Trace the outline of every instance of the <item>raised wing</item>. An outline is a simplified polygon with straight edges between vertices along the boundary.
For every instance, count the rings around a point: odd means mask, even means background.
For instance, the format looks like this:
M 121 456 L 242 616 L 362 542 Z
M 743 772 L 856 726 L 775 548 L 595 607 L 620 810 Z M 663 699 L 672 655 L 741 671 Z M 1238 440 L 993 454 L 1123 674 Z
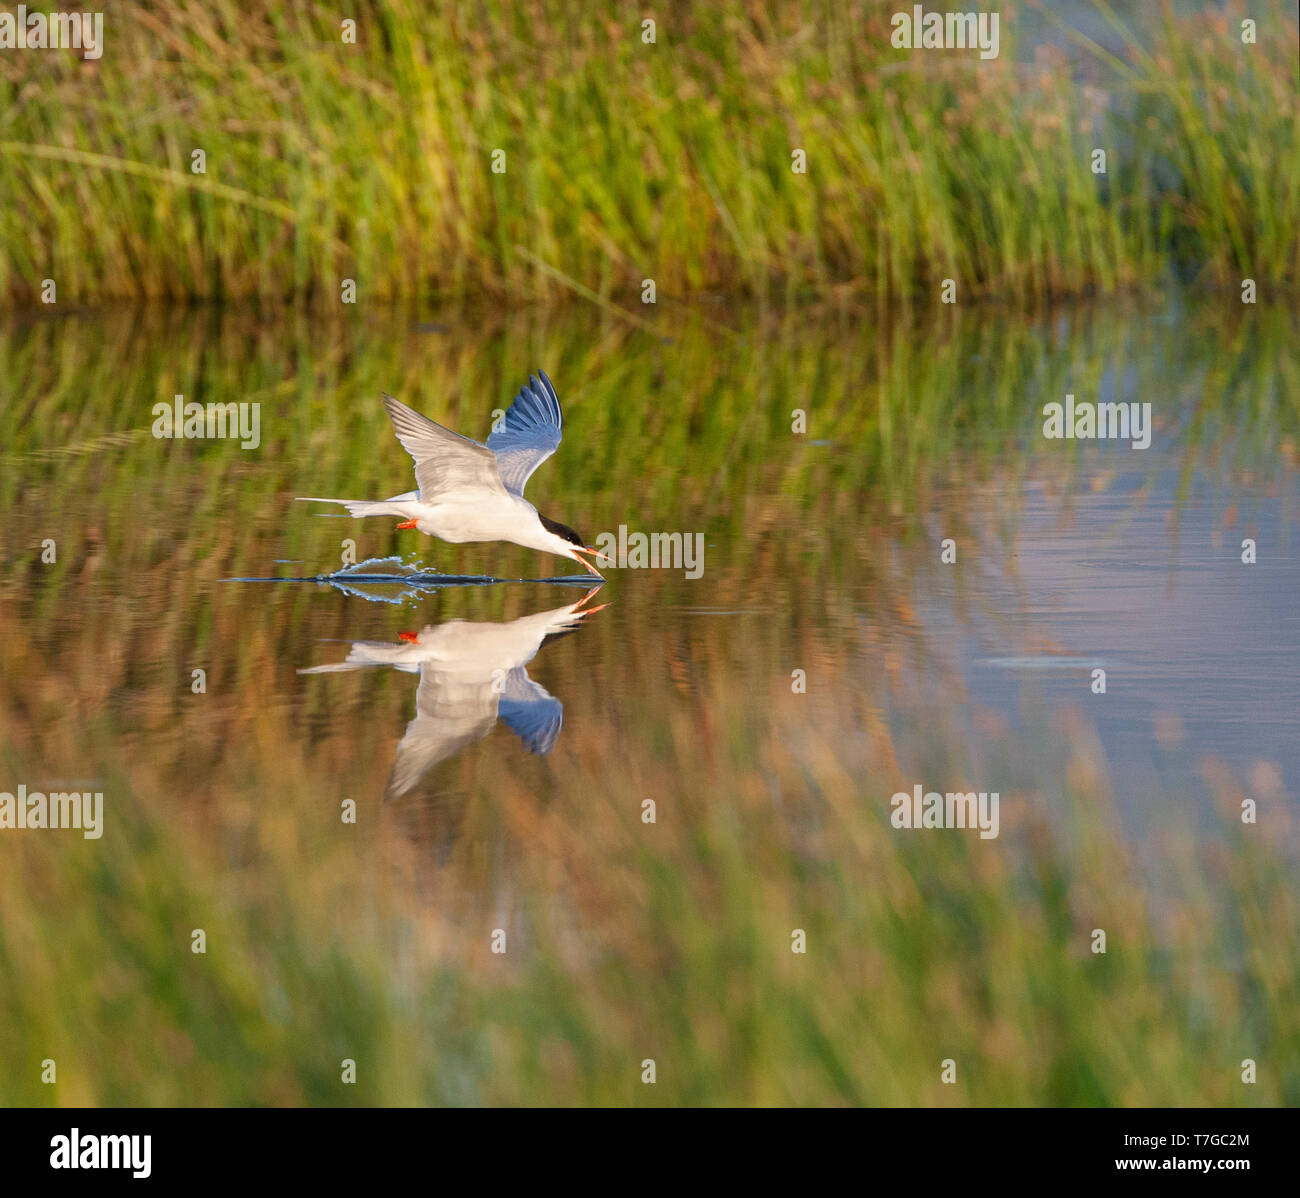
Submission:
M 486 445 L 496 456 L 497 470 L 506 489 L 521 498 L 527 480 L 542 462 L 554 453 L 562 438 L 562 413 L 558 397 L 547 375 L 539 370 L 538 377 L 530 376 L 529 384 L 522 388 L 506 413 L 502 428 L 489 436 Z
M 415 461 L 415 474 L 421 502 L 432 503 L 443 493 L 481 490 L 500 495 L 504 489 L 495 454 L 488 447 L 453 432 L 426 418 L 390 395 L 384 394 L 383 399 L 399 441 Z

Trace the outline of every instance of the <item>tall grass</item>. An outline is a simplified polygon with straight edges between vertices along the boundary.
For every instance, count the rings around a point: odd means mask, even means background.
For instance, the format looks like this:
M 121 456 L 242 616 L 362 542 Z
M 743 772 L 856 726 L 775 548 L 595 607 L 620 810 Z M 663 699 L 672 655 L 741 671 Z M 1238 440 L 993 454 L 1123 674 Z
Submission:
M 960 296 L 1001 295 L 1027 301 L 1053 294 L 1112 290 L 1156 277 L 1173 260 L 1205 268 L 1225 284 L 1248 274 L 1267 287 L 1292 288 L 1298 277 L 1296 24 L 1279 7 L 1260 14 L 1260 44 L 1246 47 L 1223 16 L 1130 30 L 1130 63 L 1111 62 L 1105 87 L 1079 86 L 1060 54 L 1042 52 L 1031 65 L 1015 58 L 1016 5 L 1001 5 L 1001 57 L 890 48 L 891 2 L 801 0 L 769 9 L 736 1 L 662 8 L 653 45 L 642 42 L 642 14 L 612 1 L 591 5 L 485 0 L 471 10 L 404 0 L 354 5 L 358 44 L 344 44 L 336 5 L 175 1 L 116 6 L 108 18 L 104 58 L 85 65 L 63 53 L 4 56 L 0 79 L 0 298 L 28 305 L 52 277 L 62 305 L 132 297 L 339 301 L 341 280 L 356 279 L 362 299 L 549 301 L 584 293 L 639 311 L 644 278 L 666 297 L 722 291 L 773 300 L 813 294 L 860 302 L 934 301 L 940 279 L 955 278 Z M 1091 174 L 1091 150 L 1108 148 L 1108 175 Z M 207 174 L 190 173 L 192 150 L 206 153 Z M 792 151 L 807 153 L 807 174 L 792 171 Z M 504 150 L 505 174 L 492 173 L 493 151 Z

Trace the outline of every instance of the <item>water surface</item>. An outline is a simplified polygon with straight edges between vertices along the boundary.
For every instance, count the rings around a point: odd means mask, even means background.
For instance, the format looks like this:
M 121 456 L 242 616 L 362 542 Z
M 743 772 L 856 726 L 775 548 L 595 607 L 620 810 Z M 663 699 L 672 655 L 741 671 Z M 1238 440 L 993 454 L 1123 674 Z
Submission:
M 1004 827 L 1022 826 L 1086 793 L 1112 802 L 1137 851 L 1176 813 L 1208 824 L 1217 795 L 1293 807 L 1300 767 L 1300 648 L 1294 318 L 1280 309 L 1174 297 L 1021 317 L 992 308 L 894 328 L 846 311 L 784 317 L 718 308 L 681 311 L 658 335 L 588 311 L 491 319 L 370 312 L 351 325 L 299 316 L 81 312 L 8 324 L 0 335 L 4 572 L 0 582 L 0 708 L 6 775 L 33 788 L 82 779 L 105 790 L 107 837 L 144 794 L 165 805 L 167 823 L 199 829 L 222 866 L 230 903 L 257 903 L 286 881 L 325 888 L 340 876 L 340 812 L 353 802 L 369 845 L 348 885 L 403 891 L 445 929 L 538 928 L 541 901 L 562 944 L 602 900 L 631 886 L 624 862 L 595 855 L 574 876 L 563 849 L 609 823 L 635 830 L 647 799 L 684 824 L 756 801 L 814 835 L 791 804 L 820 793 L 816 763 L 836 754 L 863 810 L 888 815 L 890 795 L 913 788 L 1000 792 Z M 410 466 L 377 399 L 381 389 L 477 438 L 534 368 L 548 370 L 566 407 L 566 441 L 527 487 L 539 510 L 593 538 L 620 528 L 703 537 L 704 569 L 611 569 L 595 597 L 564 562 L 507 546 L 436 544 L 385 519 L 358 521 L 292 501 L 295 495 L 384 496 L 410 487 Z M 1044 439 L 1042 406 L 1065 396 L 1151 403 L 1155 428 L 1149 449 Z M 260 403 L 260 445 L 152 437 L 152 407 L 180 392 L 188 401 Z M 352 913 L 381 940 L 397 927 L 371 893 Z M 437 961 L 451 952 L 444 929 L 421 954 Z M 267 841 L 294 846 L 288 859 L 258 856 Z M 352 561 L 367 564 L 368 580 L 335 573 Z M 748 763 L 718 781 L 719 759 Z M 322 931 L 341 914 L 321 900 Z

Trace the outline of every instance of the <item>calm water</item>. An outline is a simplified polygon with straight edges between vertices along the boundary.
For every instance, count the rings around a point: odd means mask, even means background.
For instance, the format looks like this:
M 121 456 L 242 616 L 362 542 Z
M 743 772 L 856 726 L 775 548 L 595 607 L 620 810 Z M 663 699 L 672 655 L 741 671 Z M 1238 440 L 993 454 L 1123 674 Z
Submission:
M 1137 833 L 1165 803 L 1207 804 L 1206 760 L 1221 762 L 1247 787 L 1293 794 L 1300 767 L 1300 566 L 1296 530 L 1294 369 L 1285 314 L 1194 311 L 1172 304 L 1104 312 L 1073 310 L 1036 322 L 1005 317 L 882 332 L 852 318 L 768 324 L 739 312 L 690 316 L 674 338 L 657 338 L 579 313 L 550 326 L 526 315 L 498 326 L 373 315 L 358 329 L 210 316 L 115 318 L 76 314 L 5 333 L 5 719 L 32 784 L 144 771 L 174 788 L 177 803 L 221 803 L 258 788 L 266 755 L 300 758 L 322 800 L 391 801 L 416 812 L 466 788 L 487 758 L 545 792 L 566 786 L 566 744 L 671 789 L 692 751 L 638 734 L 639 711 L 688 714 L 701 694 L 753 695 L 751 735 L 780 726 L 774 693 L 800 702 L 794 671 L 803 671 L 809 696 L 887 727 L 896 758 L 864 786 L 884 804 L 900 782 L 1048 795 L 1065 783 L 1068 728 L 1091 730 L 1095 763 Z M 296 493 L 375 497 L 408 488 L 411 473 L 375 397 L 381 386 L 473 436 L 536 365 L 550 370 L 568 407 L 568 439 L 528 488 L 541 510 L 593 538 L 605 531 L 680 532 L 704 544 L 700 578 L 679 569 L 613 569 L 581 619 L 584 579 L 440 585 L 439 573 L 530 580 L 574 574 L 559 560 L 496 546 L 451 546 L 291 500 Z M 1069 390 L 1081 399 L 1149 401 L 1155 426 L 1150 448 L 1045 440 L 1040 409 Z M 153 439 L 151 406 L 181 391 L 187 400 L 260 403 L 260 445 Z M 260 743 L 259 720 L 279 710 L 292 745 Z M 296 582 L 340 570 L 348 537 L 363 576 Z M 39 561 L 44 537 L 59 546 L 55 565 Z M 1242 564 L 1243 538 L 1257 542 L 1257 565 Z M 807 412 L 808 432 L 789 431 L 794 410 Z M 403 584 L 373 578 L 423 569 Z
M 664 314 L 658 334 L 590 311 L 490 317 L 362 312 L 346 320 L 156 312 L 58 315 L 1 329 L 0 790 L 100 789 L 104 835 L 0 830 L 0 1027 L 8 1096 L 30 1102 L 941 1102 L 935 1036 L 961 1039 L 976 1102 L 1124 1102 L 1132 1089 L 1090 1030 L 1120 1027 L 1140 1056 L 1151 1020 L 1179 1026 L 1178 1060 L 1144 1070 L 1152 1101 L 1242 1102 L 1234 1061 L 1257 1053 L 1285 1012 L 1290 941 L 1284 861 L 1293 860 L 1300 712 L 1296 318 L 1283 309 L 1177 296 L 1024 318 L 993 307 L 895 323 L 827 310 L 778 317 L 711 304 Z M 293 496 L 382 497 L 409 488 L 412 470 L 377 399 L 383 390 L 478 438 L 537 366 L 549 371 L 565 404 L 566 441 L 529 482 L 529 499 L 594 543 L 605 532 L 681 533 L 703 544 L 702 568 L 611 569 L 598 591 L 562 561 L 503 546 L 435 544 L 384 519 L 351 520 Z M 1043 404 L 1075 399 L 1151 403 L 1150 448 L 1045 439 Z M 999 793 L 1000 836 L 891 829 L 890 796 L 915 789 Z M 185 400 L 258 404 L 257 443 L 153 437 L 154 404 Z M 1212 856 L 1251 798 L 1278 857 Z M 1075 1031 L 1037 1074 L 1045 1002 Z M 1262 1102 L 1294 1094 L 1294 1067 L 1264 1063 Z M 1086 944 L 1100 925 L 1127 945 L 1098 973 Z M 36 1079 L 47 1053 L 64 1069 L 57 1095 Z M 659 1089 L 641 1086 L 645 1056 L 661 1058 Z M 339 1087 L 341 1059 L 361 1062 L 360 1085 Z M 791 954 L 792 929 L 807 930 L 811 956 Z

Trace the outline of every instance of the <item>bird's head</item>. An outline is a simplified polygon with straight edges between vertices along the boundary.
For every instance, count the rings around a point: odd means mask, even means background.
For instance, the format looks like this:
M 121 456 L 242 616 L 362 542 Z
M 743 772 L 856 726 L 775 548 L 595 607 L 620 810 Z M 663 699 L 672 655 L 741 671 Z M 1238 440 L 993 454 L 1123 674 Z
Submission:
M 572 528 L 538 513 L 538 518 L 546 530 L 565 544 L 556 548 L 555 552 L 580 562 L 590 572 L 598 577 L 602 577 L 592 564 L 579 555 L 585 553 L 594 554 L 598 552 L 595 548 L 586 546 L 582 537 Z

